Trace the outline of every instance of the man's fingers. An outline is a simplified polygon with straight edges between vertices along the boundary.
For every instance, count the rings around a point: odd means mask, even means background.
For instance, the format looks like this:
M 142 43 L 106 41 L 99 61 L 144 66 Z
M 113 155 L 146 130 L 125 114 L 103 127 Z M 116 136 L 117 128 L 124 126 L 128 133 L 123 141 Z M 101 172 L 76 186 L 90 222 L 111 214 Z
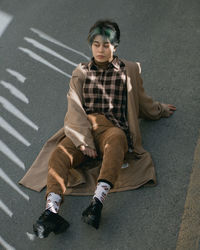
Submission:
M 87 155 L 93 158 L 94 158 L 98 155 L 96 155 L 96 151 L 92 149 L 88 149 L 87 151 Z
M 86 149 L 84 145 L 81 145 L 79 149 L 82 151 L 84 151 Z
M 168 104 L 167 107 L 168 105 L 169 112 L 169 116 L 168 117 L 172 115 L 174 112 L 175 110 L 176 112 L 176 107 L 174 105 Z
M 93 158 L 96 158 L 97 156 L 97 155 L 96 151 L 93 151 Z
M 92 157 L 92 151 L 89 149 L 87 153 L 88 153 L 89 157 Z
M 95 151 L 91 149 L 90 152 L 90 157 L 95 158 L 96 156 L 95 155 Z
M 171 110 L 174 110 L 175 112 L 176 108 L 174 105 L 168 104 L 168 108 Z

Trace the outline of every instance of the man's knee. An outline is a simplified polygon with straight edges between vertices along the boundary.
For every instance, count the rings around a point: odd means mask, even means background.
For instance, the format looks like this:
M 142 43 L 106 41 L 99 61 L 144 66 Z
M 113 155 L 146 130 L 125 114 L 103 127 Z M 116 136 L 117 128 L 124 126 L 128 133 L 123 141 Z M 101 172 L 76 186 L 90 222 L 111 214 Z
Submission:
M 69 154 L 66 150 L 62 145 L 58 145 L 51 155 L 49 159 L 49 167 L 56 166 L 54 165 L 58 165 L 62 166 L 63 164 L 68 165 L 69 168 L 71 165 L 72 160 Z
M 115 127 L 111 129 L 110 129 L 106 142 L 110 144 L 110 145 L 117 146 L 121 146 L 126 150 L 124 151 L 128 150 L 127 139 L 125 132 L 122 129 Z

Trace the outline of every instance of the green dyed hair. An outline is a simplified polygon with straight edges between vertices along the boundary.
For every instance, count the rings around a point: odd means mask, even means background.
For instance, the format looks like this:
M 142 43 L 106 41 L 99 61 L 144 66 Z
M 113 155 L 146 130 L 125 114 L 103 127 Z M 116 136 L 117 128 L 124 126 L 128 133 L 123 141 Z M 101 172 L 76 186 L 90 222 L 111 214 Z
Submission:
M 89 32 L 87 40 L 90 45 L 91 46 L 94 40 L 94 39 L 97 35 L 101 35 L 102 36 L 104 40 L 109 40 L 111 44 L 117 47 L 120 41 L 120 31 L 118 26 L 116 23 L 109 20 L 99 20 L 92 26 Z

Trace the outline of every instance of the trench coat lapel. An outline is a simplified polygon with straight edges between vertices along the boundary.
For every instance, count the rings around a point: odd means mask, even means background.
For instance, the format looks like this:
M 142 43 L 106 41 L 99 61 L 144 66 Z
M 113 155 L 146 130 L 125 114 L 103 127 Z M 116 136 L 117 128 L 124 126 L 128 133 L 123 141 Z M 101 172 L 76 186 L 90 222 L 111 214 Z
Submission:
M 142 146 L 141 136 L 140 132 L 138 119 L 139 109 L 137 93 L 136 84 L 134 84 L 135 79 L 133 77 L 130 73 L 129 68 L 126 64 L 127 70 L 127 104 L 128 110 L 127 115 L 128 113 L 128 119 L 129 129 L 133 139 L 134 150 L 135 152 L 140 154 L 144 152 L 146 152 L 145 151 Z

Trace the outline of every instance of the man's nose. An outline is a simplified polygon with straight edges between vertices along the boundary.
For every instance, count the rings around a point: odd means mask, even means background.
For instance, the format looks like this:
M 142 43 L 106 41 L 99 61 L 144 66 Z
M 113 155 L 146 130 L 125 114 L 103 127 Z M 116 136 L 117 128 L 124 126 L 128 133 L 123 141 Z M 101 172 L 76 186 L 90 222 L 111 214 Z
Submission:
M 99 46 L 99 52 L 104 52 L 104 47 L 103 46 Z

